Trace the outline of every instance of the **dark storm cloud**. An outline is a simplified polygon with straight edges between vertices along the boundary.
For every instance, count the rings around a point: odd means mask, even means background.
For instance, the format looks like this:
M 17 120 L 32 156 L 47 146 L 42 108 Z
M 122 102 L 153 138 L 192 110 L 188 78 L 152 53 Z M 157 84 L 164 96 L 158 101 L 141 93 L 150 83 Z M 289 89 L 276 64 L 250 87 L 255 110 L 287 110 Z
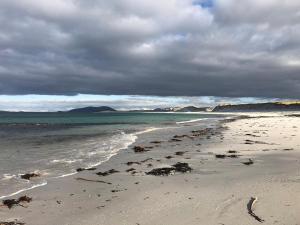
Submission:
M 46 1 L 24 0 L 1 0 L 0 8 L 0 94 L 50 94 L 73 95 L 79 93 L 94 94 L 141 95 L 181 96 L 217 96 L 240 97 L 246 96 L 261 97 L 298 98 L 300 94 L 300 20 L 299 1 L 255 0 L 222 0 L 208 1 L 174 0 L 155 1 L 151 0 L 114 0 L 110 1 L 96 0 L 87 1 L 81 0 L 58 0 Z

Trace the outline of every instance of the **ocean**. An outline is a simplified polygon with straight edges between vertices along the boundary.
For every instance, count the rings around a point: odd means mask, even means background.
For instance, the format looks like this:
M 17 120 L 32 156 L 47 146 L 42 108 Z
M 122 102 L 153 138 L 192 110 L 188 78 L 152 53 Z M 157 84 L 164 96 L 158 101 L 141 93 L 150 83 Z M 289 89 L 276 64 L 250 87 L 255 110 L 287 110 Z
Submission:
M 20 112 L 18 113 L 0 113 L 0 199 L 11 196 L 26 190 L 45 185 L 49 179 L 56 179 L 76 173 L 76 168 L 88 168 L 96 166 L 110 159 L 111 157 L 135 142 L 138 134 L 149 131 L 166 127 L 176 127 L 185 126 L 190 123 L 205 123 L 210 120 L 218 120 L 225 117 L 223 114 L 205 113 L 143 113 L 135 112 L 89 113 L 30 113 Z M 20 175 L 27 173 L 39 173 L 41 177 L 30 180 L 21 179 Z

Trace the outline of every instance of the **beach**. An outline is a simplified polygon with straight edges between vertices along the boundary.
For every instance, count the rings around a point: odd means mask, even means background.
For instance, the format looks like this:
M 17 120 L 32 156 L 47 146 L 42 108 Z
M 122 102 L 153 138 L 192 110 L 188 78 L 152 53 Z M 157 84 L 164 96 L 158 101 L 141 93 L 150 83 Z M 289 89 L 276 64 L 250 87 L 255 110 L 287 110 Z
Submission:
M 20 193 L 8 198 L 13 200 L 25 195 L 30 197 L 33 201 L 21 203 L 9 209 L 5 206 L 0 207 L 0 221 L 22 223 L 29 225 L 48 225 L 52 224 L 67 225 L 177 225 L 256 224 L 300 224 L 299 210 L 300 206 L 300 117 L 289 113 L 250 113 L 244 115 L 236 116 L 232 119 L 224 119 L 215 123 L 188 123 L 178 128 L 168 127 L 138 134 L 136 141 L 127 148 L 122 150 L 100 165 L 88 170 L 83 170 L 73 175 L 47 181 L 47 185 Z

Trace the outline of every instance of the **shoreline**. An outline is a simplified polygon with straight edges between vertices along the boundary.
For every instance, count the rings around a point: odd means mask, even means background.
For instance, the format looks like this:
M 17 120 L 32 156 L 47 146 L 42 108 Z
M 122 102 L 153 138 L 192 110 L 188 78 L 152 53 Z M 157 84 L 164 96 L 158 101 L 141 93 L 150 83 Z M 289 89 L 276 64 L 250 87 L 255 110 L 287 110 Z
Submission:
M 129 135 L 133 135 L 133 141 L 125 146 L 117 150 L 113 153 L 105 160 L 89 166 L 84 168 L 85 169 L 96 168 L 100 166 L 104 163 L 107 162 L 121 151 L 127 150 L 128 148 L 136 142 L 140 135 L 162 129 L 168 129 L 172 128 L 174 129 L 178 128 L 180 129 L 181 128 L 175 125 L 178 124 L 185 124 L 197 122 L 204 120 L 202 119 L 197 119 L 199 120 L 195 120 L 183 121 L 179 123 L 175 122 L 174 127 L 166 127 L 168 126 L 162 127 L 149 127 L 144 130 L 132 133 L 126 134 Z M 48 177 L 39 184 L 33 184 L 30 187 L 18 190 L 12 193 L 10 193 L 6 195 L 0 196 L 0 200 L 13 197 L 22 193 L 26 193 L 27 191 L 41 187 L 42 187 L 48 184 L 48 182 L 51 182 L 51 180 L 60 179 L 78 174 L 79 172 L 75 171 L 73 172 L 69 171 L 71 172 L 61 175 L 52 177 Z M 22 174 L 14 174 L 13 177 L 18 177 Z M 30 182 L 30 180 L 27 181 Z M 36 172 L 31 172 L 34 173 Z M 43 176 L 42 174 L 41 177 Z
M 257 224 L 255 220 L 248 215 L 246 206 L 251 197 L 258 197 L 258 201 L 255 206 L 250 209 L 264 219 L 266 224 L 271 224 L 272 217 L 266 215 L 272 213 L 276 220 L 289 224 L 300 221 L 295 212 L 300 209 L 295 196 L 286 196 L 286 192 L 297 194 L 298 182 L 295 157 L 299 156 L 297 149 L 300 144 L 297 140 L 299 118 L 279 116 L 271 117 L 252 118 L 228 121 L 220 126 L 184 126 L 179 129 L 167 129 L 141 134 L 133 145 L 145 147 L 153 147 L 142 153 L 134 153 L 131 146 L 115 155 L 108 161 L 98 166 L 96 171 L 84 171 L 60 180 L 52 181 L 46 186 L 25 193 L 34 200 L 23 208 L 17 206 L 10 210 L 0 208 L 0 217 L 7 221 L 15 219 L 28 225 L 45 225 L 54 223 L 76 225 L 88 224 L 92 225 L 134 224 L 148 225 L 153 224 L 215 224 L 219 223 L 234 224 L 239 220 L 244 224 Z M 155 176 L 147 175 L 152 169 L 169 168 L 179 162 L 188 164 L 192 170 L 186 173 L 176 172 L 168 176 Z M 273 210 L 265 211 L 269 204 L 285 199 L 295 206 L 290 212 L 286 212 L 286 207 L 277 207 L 287 215 L 292 215 L 289 219 L 285 219 L 284 214 Z M 275 126 L 280 127 L 286 124 L 282 131 L 287 133 L 279 139 Z M 56 216 L 51 219 L 39 218 L 42 214 Z M 106 175 L 98 175 L 113 169 L 118 172 Z M 286 177 L 287 173 L 290 178 L 282 183 L 282 176 Z M 247 165 L 249 158 L 253 161 L 253 165 Z M 147 219 L 145 215 L 153 215 Z

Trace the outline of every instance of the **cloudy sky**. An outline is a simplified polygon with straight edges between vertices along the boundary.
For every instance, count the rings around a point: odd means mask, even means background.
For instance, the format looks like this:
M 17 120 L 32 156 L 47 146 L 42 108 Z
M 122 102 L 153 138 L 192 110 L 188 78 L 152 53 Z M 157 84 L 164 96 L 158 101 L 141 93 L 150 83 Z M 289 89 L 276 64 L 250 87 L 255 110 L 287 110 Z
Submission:
M 158 105 L 197 103 L 199 105 L 213 104 L 225 101 L 244 102 L 278 98 L 289 99 L 300 99 L 300 0 L 294 0 L 118 0 L 0 0 L 0 109 L 33 109 L 48 110 L 52 108 L 59 109 L 91 104 L 98 105 L 104 103 L 121 107 L 147 107 Z

